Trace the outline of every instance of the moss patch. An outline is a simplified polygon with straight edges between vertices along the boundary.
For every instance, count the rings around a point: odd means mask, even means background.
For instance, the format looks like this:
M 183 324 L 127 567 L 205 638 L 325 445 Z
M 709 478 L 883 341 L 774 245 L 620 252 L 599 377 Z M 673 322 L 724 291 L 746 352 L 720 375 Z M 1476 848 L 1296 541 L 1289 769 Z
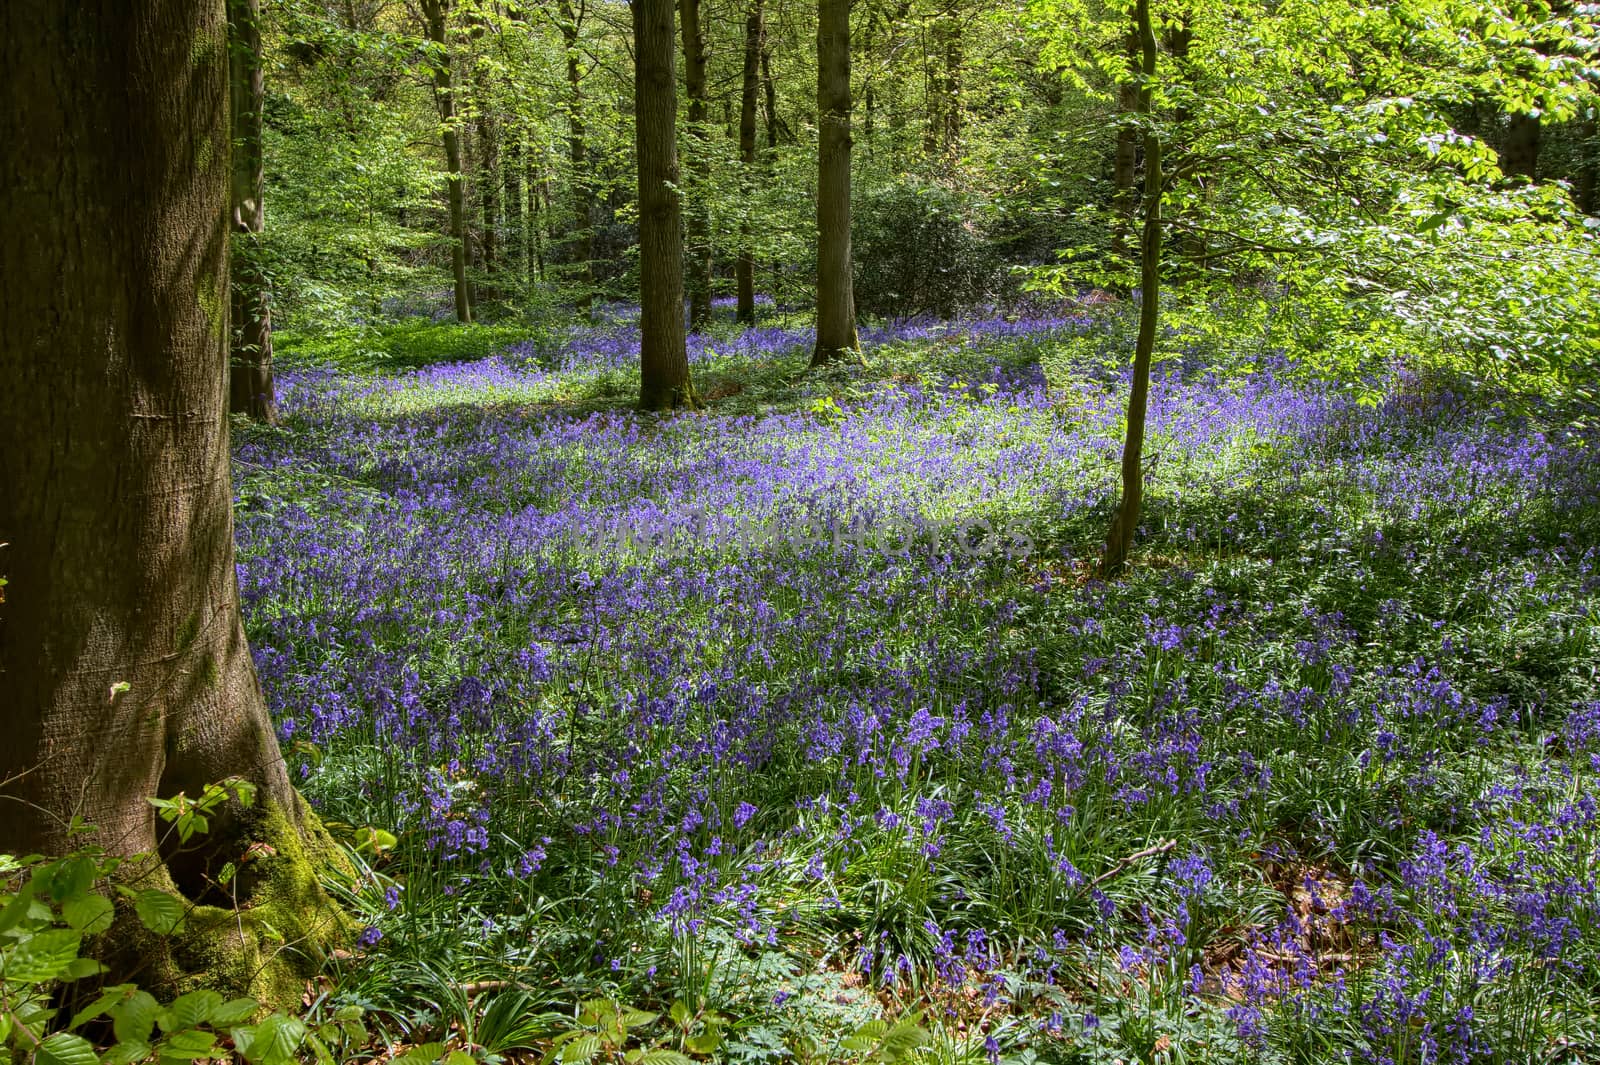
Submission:
M 129 910 L 107 935 L 111 938 L 110 961 L 114 969 L 126 968 L 141 985 L 163 1000 L 200 987 L 257 998 L 269 1009 L 296 1009 L 307 983 L 322 969 L 330 949 L 348 941 L 356 929 L 353 920 L 333 903 L 321 886 L 321 875 L 354 875 L 345 857 L 298 793 L 294 812 L 265 803 L 237 826 L 238 906 L 189 905 L 184 925 L 172 936 L 160 936 L 144 928 Z M 158 869 L 138 884 L 179 894 L 165 870 Z

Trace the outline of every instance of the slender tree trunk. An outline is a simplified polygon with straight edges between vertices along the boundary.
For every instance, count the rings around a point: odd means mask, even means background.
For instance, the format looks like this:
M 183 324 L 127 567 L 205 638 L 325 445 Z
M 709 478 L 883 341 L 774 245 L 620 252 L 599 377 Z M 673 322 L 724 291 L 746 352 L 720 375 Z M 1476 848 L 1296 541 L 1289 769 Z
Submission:
M 780 139 L 781 124 L 778 116 L 775 81 L 771 68 L 771 50 L 763 44 L 761 55 L 761 74 L 763 85 L 767 147 L 770 152 L 775 152 Z
M 941 87 L 943 124 L 940 133 L 941 150 L 948 160 L 953 162 L 960 156 L 963 115 L 963 106 L 961 96 L 961 70 L 963 62 L 963 42 L 959 7 L 939 21 L 942 58 L 942 78 Z
M 756 150 L 756 121 L 757 99 L 760 87 L 760 64 L 764 39 L 764 0 L 752 0 L 746 23 L 739 126 L 741 184 L 744 194 L 744 215 L 740 229 L 740 245 L 736 267 L 736 319 L 746 325 L 755 323 L 755 297 L 754 284 L 755 262 L 751 242 L 752 235 L 749 214 L 749 203 L 755 176 Z
M 1501 154 L 1501 169 L 1508 175 L 1522 176 L 1531 181 L 1537 180 L 1539 155 L 1541 146 L 1541 122 L 1537 115 L 1516 113 L 1509 116 Z
M 853 290 L 851 247 L 851 109 L 849 0 L 819 0 L 818 49 L 818 220 L 817 333 L 812 366 L 823 365 L 849 352 L 859 359 Z
M 1109 578 L 1124 573 L 1141 513 L 1144 479 L 1142 454 L 1147 414 L 1150 370 L 1159 320 L 1160 282 L 1162 251 L 1161 193 L 1163 180 L 1161 139 L 1155 128 L 1147 126 L 1144 136 L 1145 164 L 1144 221 L 1141 245 L 1141 306 L 1121 468 L 1122 496 L 1107 537 L 1101 572 Z M 1150 0 L 1135 0 L 1135 23 L 1140 46 L 1141 72 L 1137 95 L 1137 111 L 1145 117 L 1150 114 L 1158 47 L 1150 14 Z
M 446 157 L 452 266 L 456 318 L 461 323 L 470 323 L 473 317 L 471 292 L 468 282 L 468 242 L 459 123 L 457 119 L 447 31 L 448 0 L 421 0 L 427 36 L 435 47 L 433 60 L 435 98 L 440 119 Z
M 258 242 L 264 227 L 262 128 L 263 84 L 258 0 L 228 0 L 230 33 L 229 54 L 233 157 L 232 174 L 232 286 L 230 342 L 230 410 L 269 424 L 277 422 L 277 411 L 272 370 L 272 342 L 270 318 L 270 286 L 259 264 Z
M 649 411 L 695 406 L 686 353 L 681 209 L 677 191 L 679 174 L 676 151 L 676 117 L 677 104 L 673 0 L 632 0 L 636 66 L 635 99 L 640 248 L 641 365 L 640 407 Z
M 586 315 L 592 312 L 593 292 L 593 189 L 588 177 L 586 127 L 583 116 L 582 68 L 579 47 L 581 26 L 569 0 L 559 0 L 558 7 L 566 56 L 566 73 L 569 91 L 567 115 L 569 128 L 568 143 L 575 227 L 568 241 L 569 254 L 576 268 L 576 279 L 579 286 L 577 306 Z
M 1113 248 L 1120 260 L 1128 254 L 1134 219 L 1140 201 L 1136 182 L 1139 133 L 1134 117 L 1139 111 L 1138 81 L 1140 41 L 1136 30 L 1130 30 L 1124 39 L 1130 77 L 1119 85 L 1118 107 L 1120 120 L 1116 140 L 1113 168 L 1113 204 L 1116 214 L 1113 236 Z
M 507 140 L 504 172 L 505 192 L 505 232 L 507 272 L 514 281 L 514 287 L 527 288 L 529 281 L 527 266 L 529 262 L 522 176 L 526 167 L 526 133 L 518 127 Z
M 1600 134 L 1594 119 L 1589 119 L 1579 126 L 1580 146 L 1580 157 L 1574 181 L 1574 198 L 1579 210 L 1587 214 L 1596 214 L 1598 209 L 1596 199 L 1597 172 L 1600 168 Z
M 713 250 L 711 244 L 708 194 L 709 174 L 709 144 L 706 128 L 706 38 L 701 20 L 700 0 L 678 0 L 685 61 L 685 86 L 688 105 L 689 133 L 695 149 L 689 160 L 690 173 L 687 253 L 691 268 L 689 277 L 690 325 L 693 330 L 703 329 L 710 324 L 713 275 Z
M 237 857 L 251 839 L 272 838 L 275 851 L 238 886 L 247 905 L 260 885 L 287 877 L 307 885 L 304 900 L 273 910 L 272 921 L 291 942 L 310 949 L 322 897 L 302 847 L 317 831 L 314 818 L 290 786 L 242 629 L 236 583 L 227 413 L 231 138 L 228 28 L 224 0 L 170 2 L 10 0 L 0 6 L 0 144 L 0 470 L 0 571 L 9 579 L 0 631 L 0 853 L 57 855 L 93 843 L 120 857 L 160 853 L 166 861 L 128 863 L 146 885 L 202 898 L 216 851 Z M 233 808 L 214 820 L 203 847 L 179 853 L 163 839 L 149 798 L 201 791 L 232 776 L 250 781 L 258 793 L 254 811 Z M 113 980 L 142 964 L 178 964 L 168 946 L 140 944 L 126 928 L 108 937 Z M 259 928 L 256 916 L 226 914 L 236 953 Z M 198 915 L 181 940 L 218 935 L 215 923 Z M 252 981 L 231 969 L 210 974 L 209 986 Z M 70 830 L 74 818 L 94 827 L 84 836 Z
M 500 132 L 487 74 L 480 70 L 476 80 L 477 107 L 474 125 L 477 150 L 477 188 L 482 219 L 481 253 L 478 264 L 483 278 L 479 294 L 480 300 L 493 301 L 499 299 L 498 281 L 502 251 L 500 244 L 500 217 L 499 172 Z

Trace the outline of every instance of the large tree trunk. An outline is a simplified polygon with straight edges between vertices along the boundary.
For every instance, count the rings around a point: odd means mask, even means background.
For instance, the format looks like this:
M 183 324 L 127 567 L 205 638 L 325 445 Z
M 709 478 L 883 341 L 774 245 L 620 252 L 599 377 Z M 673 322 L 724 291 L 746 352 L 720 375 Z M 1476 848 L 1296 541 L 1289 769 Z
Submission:
M 262 121 L 264 90 L 261 57 L 259 0 L 228 0 L 229 26 L 230 107 L 233 149 L 232 190 L 233 253 L 231 257 L 230 410 L 269 424 L 276 422 L 277 414 L 272 368 L 272 343 L 270 317 L 270 287 L 259 264 L 258 242 L 264 227 Z
M 242 630 L 235 574 L 228 430 L 229 49 L 224 0 L 9 1 L 0 6 L 0 144 L 0 205 L 0 537 L 11 542 L 0 553 L 8 583 L 0 636 L 0 852 L 58 854 L 93 842 L 120 856 L 160 854 L 163 859 L 129 863 L 151 885 L 205 899 L 211 859 L 238 858 L 250 839 L 268 839 L 278 854 L 263 860 L 243 897 L 261 906 L 235 914 L 200 907 L 175 946 L 136 944 L 127 929 L 107 944 L 116 975 L 135 964 L 180 963 L 180 945 L 208 935 L 228 957 L 210 977 L 217 983 L 260 985 L 249 967 L 265 958 L 258 933 L 267 919 L 300 948 L 315 947 L 320 895 L 305 844 L 327 842 L 288 780 Z M 216 818 L 202 848 L 178 852 L 162 834 L 149 797 L 189 794 L 234 776 L 256 785 L 256 810 Z M 140 976 L 148 987 L 173 976 L 169 967 Z M 68 831 L 75 817 L 95 827 L 85 836 Z
M 847 353 L 859 358 L 853 291 L 851 248 L 851 105 L 849 0 L 819 0 L 818 47 L 818 219 L 817 336 L 811 365 L 823 365 Z
M 1147 414 L 1150 370 L 1159 320 L 1160 280 L 1162 250 L 1161 194 L 1163 179 L 1160 135 L 1154 128 L 1147 126 L 1144 138 L 1145 161 L 1144 220 L 1141 244 L 1141 306 L 1121 468 L 1122 496 L 1107 537 L 1101 572 L 1108 577 L 1118 576 L 1125 570 L 1142 508 L 1144 477 L 1142 454 Z M 1150 114 L 1157 55 L 1157 45 L 1150 13 L 1150 0 L 1136 0 L 1135 27 L 1140 46 L 1141 68 L 1136 110 L 1144 117 Z
M 441 123 L 447 170 L 450 233 L 456 319 L 463 324 L 472 322 L 472 301 L 468 278 L 468 243 L 460 134 L 457 119 L 447 31 L 448 0 L 421 0 L 426 32 L 436 51 L 433 62 L 435 98 Z
M 649 411 L 696 405 L 686 356 L 681 209 L 677 190 L 679 178 L 676 150 L 676 92 L 673 0 L 632 0 L 636 63 L 635 100 L 640 249 L 641 377 L 640 407 Z
M 749 201 L 755 174 L 756 150 L 756 122 L 757 100 L 760 89 L 760 65 L 764 36 L 764 0 L 753 0 L 746 22 L 745 43 L 742 76 L 739 139 L 741 167 L 741 182 L 745 195 L 744 216 L 740 229 L 740 244 L 736 268 L 736 320 L 748 325 L 755 323 L 754 256 L 751 246 L 751 224 L 749 216 Z
M 709 144 L 706 128 L 706 38 L 701 20 L 700 0 L 679 0 L 679 11 L 685 61 L 685 86 L 688 105 L 689 132 L 695 149 L 688 162 L 691 175 L 687 252 L 692 267 L 689 280 L 690 306 L 690 327 L 699 331 L 710 324 L 713 274 L 713 250 L 710 242 L 709 191 Z
M 576 279 L 579 286 L 577 306 L 586 316 L 592 310 L 593 288 L 593 191 L 588 179 L 586 129 L 583 117 L 582 71 L 579 47 L 581 27 L 569 0 L 559 0 L 558 8 L 566 55 L 566 73 L 569 91 L 567 116 L 569 128 L 568 142 L 575 227 L 569 241 L 569 253 L 576 267 Z

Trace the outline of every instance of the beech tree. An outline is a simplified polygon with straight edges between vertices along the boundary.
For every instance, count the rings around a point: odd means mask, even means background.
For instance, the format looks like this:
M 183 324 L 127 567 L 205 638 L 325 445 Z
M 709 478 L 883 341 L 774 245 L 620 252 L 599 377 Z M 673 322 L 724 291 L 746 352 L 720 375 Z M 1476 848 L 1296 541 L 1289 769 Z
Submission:
M 272 367 L 270 288 L 259 261 L 258 244 L 265 223 L 262 118 L 264 91 L 261 53 L 260 0 L 228 0 L 230 39 L 230 107 L 233 145 L 232 216 L 234 237 L 232 263 L 230 410 L 267 423 L 276 422 L 277 412 Z
M 765 35 L 764 18 L 764 0 L 752 0 L 745 28 L 739 120 L 739 145 L 741 169 L 741 189 L 748 199 L 756 160 L 756 144 L 757 100 L 760 89 L 760 64 Z M 736 319 L 743 324 L 755 324 L 755 258 L 750 246 L 753 231 L 747 215 L 740 225 L 740 243 L 736 265 Z
M 700 0 L 680 0 L 679 9 L 685 61 L 685 88 L 688 105 L 687 119 L 693 148 L 688 167 L 694 178 L 695 194 L 689 214 L 687 256 L 691 265 L 689 284 L 690 308 L 690 328 L 698 330 L 710 324 L 713 275 L 713 250 L 710 238 L 710 213 L 707 199 L 709 171 L 709 146 L 706 126 L 707 80 L 707 39 L 702 23 Z
M 819 132 L 817 213 L 818 228 L 816 302 L 817 310 L 817 336 L 811 364 L 818 367 L 852 353 L 859 357 L 853 290 L 851 243 L 851 113 L 849 0 L 819 0 L 817 43 L 818 72 L 817 105 Z
M 683 246 L 676 140 L 677 97 L 675 73 L 674 0 L 633 0 L 632 14 L 635 42 L 635 108 L 639 214 L 641 338 L 641 408 L 651 411 L 696 405 L 687 362 L 684 311 Z
M 235 573 L 228 428 L 229 52 L 225 0 L 12 1 L 0 6 L 0 137 L 8 148 L 0 162 L 0 484 L 0 563 L 9 579 L 0 627 L 0 729 L 0 852 L 58 854 L 92 843 L 120 856 L 155 856 L 123 865 L 122 872 L 197 907 L 177 940 L 146 943 L 131 930 L 108 937 L 115 969 L 139 964 L 146 987 L 176 979 L 184 957 L 204 958 L 211 982 L 298 995 L 303 982 L 282 970 L 344 927 L 316 884 L 317 866 L 338 865 L 337 853 L 288 779 L 242 629 Z M 202 848 L 179 848 L 161 832 L 151 797 L 191 796 L 229 778 L 253 784 L 255 804 L 214 820 Z M 210 908 L 216 867 L 240 858 L 254 842 L 267 845 L 233 886 L 246 909 Z M 293 955 L 261 947 L 269 926 L 301 945 Z
M 452 270 L 456 318 L 464 324 L 472 321 L 472 296 L 468 281 L 469 260 L 462 150 L 448 31 L 449 0 L 421 0 L 425 31 L 432 48 L 431 60 L 435 97 L 446 159 Z

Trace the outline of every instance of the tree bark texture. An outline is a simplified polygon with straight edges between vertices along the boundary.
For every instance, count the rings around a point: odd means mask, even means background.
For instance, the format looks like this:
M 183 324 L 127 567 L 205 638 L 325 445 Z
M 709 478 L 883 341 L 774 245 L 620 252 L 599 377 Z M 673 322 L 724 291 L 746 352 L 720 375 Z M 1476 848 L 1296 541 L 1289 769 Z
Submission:
M 566 55 L 566 75 L 568 83 L 568 149 L 571 168 L 571 191 L 573 199 L 574 226 L 568 242 L 568 253 L 576 269 L 576 280 L 579 288 L 577 306 L 586 315 L 592 310 L 593 292 L 593 190 L 587 175 L 587 131 L 583 116 L 582 68 L 579 47 L 581 24 L 568 0 L 559 0 L 558 10 Z
M 752 234 L 748 211 L 755 176 L 757 103 L 760 90 L 760 64 L 765 35 L 764 18 L 764 0 L 752 0 L 745 30 L 739 125 L 739 141 L 741 168 L 741 185 L 745 195 L 745 216 L 740 228 L 740 244 L 736 266 L 736 320 L 743 324 L 755 324 L 755 296 L 754 285 L 755 261 L 751 242 Z
M 291 789 L 244 637 L 236 588 L 227 415 L 228 245 L 230 222 L 229 42 L 224 0 L 86 0 L 72 4 L 13 0 L 0 6 L 0 50 L 8 73 L 0 90 L 0 201 L 6 213 L 0 232 L 0 509 L 0 563 L 9 579 L 0 629 L 0 724 L 0 851 L 55 853 L 92 841 L 125 856 L 157 850 L 156 813 L 147 801 L 239 775 L 257 784 L 259 797 L 297 819 L 303 807 Z M 96 827 L 88 840 L 66 834 L 74 815 Z
M 441 124 L 446 159 L 452 270 L 454 285 L 455 312 L 458 321 L 464 324 L 472 321 L 472 300 L 468 277 L 468 241 L 460 132 L 456 109 L 447 27 L 449 8 L 448 0 L 421 0 L 427 36 L 435 47 L 433 62 L 435 97 Z
M 260 0 L 228 0 L 231 135 L 232 139 L 232 220 L 230 362 L 230 410 L 267 424 L 276 423 L 277 411 L 273 378 L 269 283 L 260 266 L 258 246 L 265 222 L 262 135 L 262 111 L 264 96 L 260 30 Z
M 685 85 L 690 139 L 693 147 L 689 162 L 690 170 L 687 254 L 689 265 L 690 329 L 701 330 L 710 324 L 713 277 L 713 249 L 710 241 L 709 190 L 709 145 L 706 126 L 706 78 L 707 50 L 706 35 L 702 24 L 700 0 L 679 0 L 679 13 L 685 61 Z
M 818 45 L 818 214 L 817 337 L 811 365 L 823 365 L 848 353 L 860 358 L 853 297 L 851 238 L 851 107 L 849 0 L 819 0 Z
M 676 142 L 677 97 L 675 71 L 674 0 L 633 0 L 632 9 L 636 59 L 635 100 L 640 252 L 641 378 L 640 406 L 648 411 L 695 406 L 686 353 L 684 306 L 682 227 Z

